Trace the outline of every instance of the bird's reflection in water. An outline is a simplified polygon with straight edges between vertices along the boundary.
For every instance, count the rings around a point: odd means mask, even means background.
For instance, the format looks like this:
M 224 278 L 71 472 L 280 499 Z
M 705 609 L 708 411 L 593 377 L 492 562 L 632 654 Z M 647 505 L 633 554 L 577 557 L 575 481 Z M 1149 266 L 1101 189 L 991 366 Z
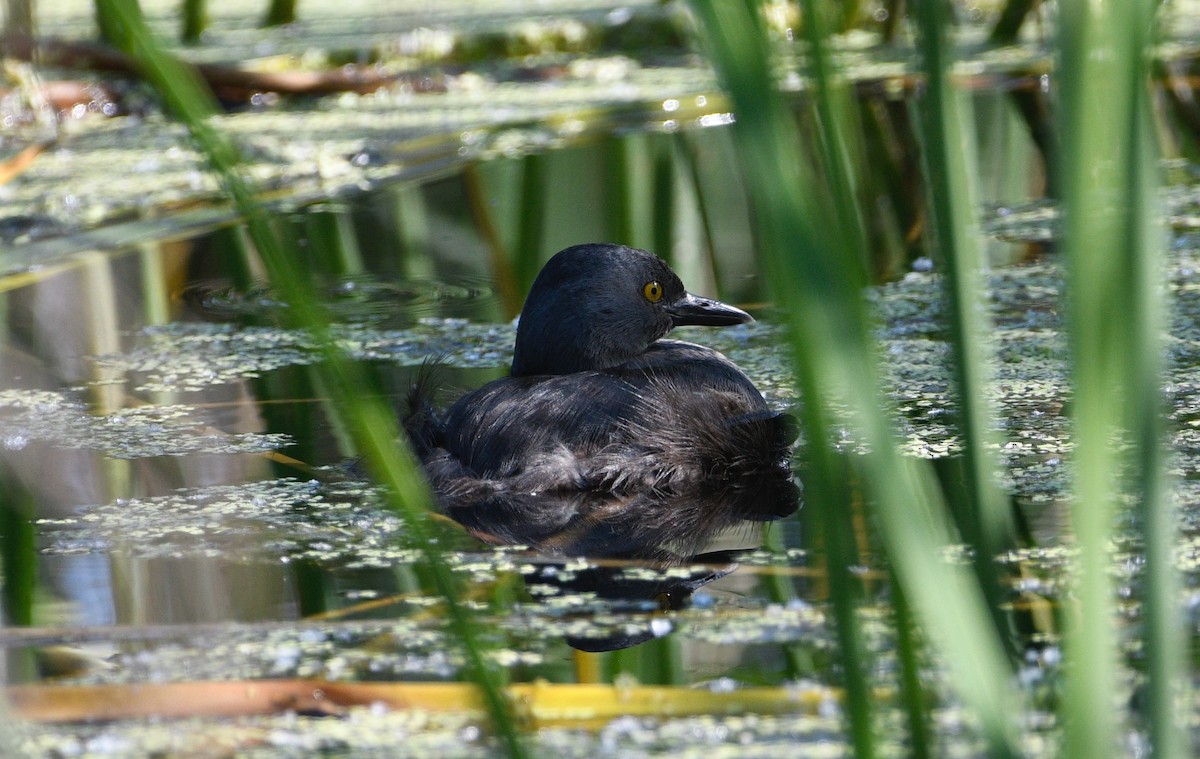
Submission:
M 621 620 L 614 630 L 598 624 L 593 633 L 566 636 L 566 643 L 580 651 L 599 652 L 628 648 L 666 635 L 675 630 L 669 612 L 688 608 L 696 590 L 735 571 L 740 550 L 726 550 L 701 554 L 687 559 L 681 567 L 656 564 L 614 565 L 600 561 L 578 567 L 566 562 L 548 562 L 539 564 L 534 574 L 526 576 L 527 585 L 534 599 L 548 600 L 568 594 L 586 595 L 596 599 L 606 615 L 619 615 Z M 577 614 L 595 615 L 595 608 Z
M 534 572 L 525 576 L 526 586 L 534 600 L 551 602 L 571 594 L 596 601 L 582 604 L 572 615 L 584 621 L 596 616 L 620 620 L 615 626 L 595 625 L 595 633 L 566 636 L 566 642 L 578 650 L 596 652 L 629 648 L 675 631 L 670 612 L 689 607 L 697 590 L 736 571 L 738 558 L 754 547 L 679 554 L 673 550 L 684 546 L 656 543 L 654 532 L 632 530 L 629 518 L 638 512 L 614 509 L 612 522 L 595 521 L 577 525 L 571 536 L 557 535 L 540 545 L 531 540 L 527 542 L 538 554 Z M 642 493 L 636 507 L 646 513 L 646 522 L 656 521 L 650 511 L 669 514 L 672 510 L 700 510 L 725 514 L 754 515 L 733 530 L 748 537 L 757 522 L 774 520 L 792 514 L 799 505 L 799 489 L 792 480 L 779 474 L 753 482 L 712 481 L 706 497 L 702 482 L 689 495 L 690 503 L 681 504 L 662 494 L 652 500 Z M 473 511 L 466 531 L 487 544 L 502 545 L 521 542 L 502 511 L 484 507 Z M 486 523 L 492 515 L 503 521 L 500 538 Z M 542 507 L 551 510 L 562 507 L 549 502 Z M 754 506 L 738 499 L 753 498 Z M 629 541 L 632 534 L 639 536 L 636 544 Z M 530 538 L 538 531 L 530 525 Z

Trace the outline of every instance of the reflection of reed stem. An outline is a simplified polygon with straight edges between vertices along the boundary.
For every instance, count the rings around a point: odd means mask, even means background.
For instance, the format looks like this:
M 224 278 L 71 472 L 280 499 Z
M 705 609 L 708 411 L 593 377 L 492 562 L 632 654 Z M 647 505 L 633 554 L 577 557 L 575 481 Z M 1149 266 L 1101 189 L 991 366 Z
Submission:
M 519 289 L 516 275 L 507 250 L 493 220 L 487 201 L 487 195 L 478 167 L 472 163 L 463 168 L 463 181 L 469 205 L 475 225 L 484 241 L 489 254 L 490 270 L 507 319 L 519 313 L 522 302 L 522 295 Z
M 518 288 L 522 296 L 529 291 L 540 267 L 544 235 L 547 179 L 546 162 L 548 157 L 538 154 L 530 154 L 522 159 L 517 241 L 513 255 L 513 259 Z M 511 318 L 516 311 L 505 315 Z

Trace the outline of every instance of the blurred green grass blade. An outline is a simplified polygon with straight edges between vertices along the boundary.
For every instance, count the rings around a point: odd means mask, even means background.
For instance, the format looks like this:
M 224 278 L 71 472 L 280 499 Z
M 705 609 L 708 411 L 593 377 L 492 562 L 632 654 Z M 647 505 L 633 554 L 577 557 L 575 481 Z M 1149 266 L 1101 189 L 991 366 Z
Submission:
M 630 164 L 631 137 L 615 136 L 605 144 L 604 176 L 607 224 L 609 239 L 619 244 L 634 245 L 634 222 L 633 217 L 631 183 L 634 179 Z
M 1173 759 L 1195 755 L 1176 704 L 1191 703 L 1192 676 L 1188 664 L 1185 620 L 1180 605 L 1180 581 L 1174 555 L 1178 540 L 1177 515 L 1166 471 L 1162 390 L 1163 336 L 1167 318 L 1162 292 L 1165 280 L 1163 259 L 1167 249 L 1161 200 L 1161 152 L 1157 143 L 1150 83 L 1156 2 L 1137 2 L 1133 24 L 1134 69 L 1130 74 L 1133 98 L 1132 109 L 1129 194 L 1133 216 L 1125 250 L 1130 259 L 1131 303 L 1137 306 L 1130 323 L 1132 352 L 1127 381 L 1133 401 L 1128 424 L 1132 434 L 1135 477 L 1145 556 L 1145 579 L 1143 589 L 1144 647 L 1147 652 L 1146 704 L 1152 755 L 1157 759 Z
M 820 473 L 807 489 L 808 506 L 818 512 L 825 544 L 826 568 L 845 691 L 844 708 L 848 716 L 852 746 L 857 759 L 866 759 L 875 755 L 875 739 L 872 720 L 871 687 L 869 679 L 870 661 L 859 621 L 858 610 L 861 598 L 861 581 L 851 574 L 850 567 L 859 565 L 853 522 L 854 508 L 850 484 L 852 480 L 849 463 L 828 445 L 814 445 L 815 438 L 830 440 L 832 432 L 822 427 L 827 421 L 824 414 L 805 414 L 806 432 L 810 450 L 809 467 Z
M 1156 756 L 1187 756 L 1174 713 L 1176 680 L 1186 680 L 1172 554 L 1174 531 L 1163 471 L 1160 410 L 1163 244 L 1158 228 L 1158 158 L 1149 116 L 1148 72 L 1155 0 L 1102 4 L 1073 0 L 1060 5 L 1061 91 L 1063 186 L 1063 240 L 1068 262 L 1069 322 L 1073 362 L 1075 464 L 1072 519 L 1078 545 L 1075 586 L 1078 607 L 1065 637 L 1071 676 L 1067 684 L 1066 747 L 1071 756 L 1118 752 L 1120 719 L 1111 696 L 1118 682 L 1118 657 L 1109 542 L 1113 517 L 1124 488 L 1138 500 L 1146 545 L 1145 648 L 1149 656 L 1147 695 L 1152 745 Z M 1114 443 L 1122 437 L 1133 441 L 1133 454 L 1127 458 Z M 1114 473 L 1129 471 L 1123 481 Z
M 855 254 L 851 260 L 860 262 L 861 270 L 856 272 L 858 286 L 868 283 L 866 232 L 859 206 L 853 163 L 845 135 L 853 105 L 848 87 L 837 78 L 827 42 L 830 28 L 825 16 L 831 11 L 830 3 L 825 0 L 802 0 L 805 36 L 808 46 L 808 59 L 817 119 L 818 139 L 822 165 L 826 167 L 832 198 L 832 211 L 837 215 L 836 226 L 846 235 L 844 249 Z
M 1112 697 L 1117 685 L 1116 619 L 1109 573 L 1111 524 L 1119 496 L 1118 455 L 1111 442 L 1122 426 L 1126 400 L 1121 389 L 1122 364 L 1131 358 L 1125 256 L 1129 218 L 1128 197 L 1130 130 L 1133 120 L 1133 60 L 1116 37 L 1128 30 L 1130 4 L 1103 4 L 1074 0 L 1060 4 L 1061 85 L 1063 186 L 1063 240 L 1068 262 L 1069 326 L 1072 349 L 1074 468 L 1072 523 L 1078 546 L 1075 582 L 1076 605 L 1064 638 L 1070 670 L 1064 707 L 1066 754 L 1072 756 L 1105 756 L 1117 753 L 1121 720 Z
M 653 248 L 653 231 L 651 227 L 654 196 L 651 146 L 647 135 L 633 134 L 619 136 L 611 140 L 604 163 L 607 169 L 604 179 L 608 221 L 612 241 L 629 246 L 647 248 Z M 654 251 L 662 255 L 663 251 Z
M 295 253 L 276 236 L 266 213 L 240 173 L 238 152 L 230 140 L 212 126 L 210 119 L 216 112 L 211 94 L 203 88 L 193 70 L 163 52 L 151 36 L 133 0 L 98 0 L 98 8 L 124 50 L 136 59 L 143 72 L 187 127 L 245 220 L 253 242 L 275 286 L 293 310 L 295 323 L 311 331 L 324 356 L 321 377 L 375 478 L 383 485 L 391 506 L 405 516 L 411 541 L 421 550 L 437 590 L 444 601 L 451 629 L 461 641 L 467 672 L 480 687 L 500 743 L 511 757 L 526 755 L 496 673 L 484 657 L 478 628 L 466 609 L 458 602 L 458 583 L 437 550 L 425 513 L 433 498 L 415 460 L 401 447 L 401 438 L 390 408 L 381 399 L 362 392 L 368 386 L 361 367 L 344 356 L 330 336 L 328 317 L 303 273 L 297 270 Z
M 171 317 L 171 297 L 164 265 L 164 250 L 169 244 L 161 243 L 157 244 L 143 243 L 136 247 L 139 268 L 140 294 L 142 306 L 142 320 L 149 325 L 158 325 L 167 323 Z
M 491 276 L 507 320 L 520 313 L 523 300 L 523 293 L 513 265 L 513 257 L 508 251 L 497 223 L 494 219 L 483 177 L 478 164 L 469 164 L 463 168 L 462 179 L 474 225 L 479 232 L 488 252 Z
M 258 260 L 252 253 L 244 226 L 237 224 L 230 224 L 213 231 L 212 246 L 216 254 L 219 270 L 226 274 L 234 287 L 245 290 L 253 286 L 256 282 L 260 268 Z
M 1039 0 L 1007 0 L 995 25 L 990 35 L 990 43 L 1001 45 L 1012 44 L 1018 39 L 1021 27 L 1024 23 L 1026 18 L 1034 9 Z M 918 7 L 924 3 L 918 3 Z
M 399 259 L 397 270 L 406 277 L 429 277 L 434 275 L 435 269 L 429 215 L 422 189 L 414 185 L 399 185 L 388 194 L 394 199 L 394 213 L 396 220 L 395 236 L 386 242 L 391 243 Z
M 900 695 L 908 730 L 908 756 L 912 759 L 928 759 L 931 755 L 930 725 L 928 712 L 925 708 L 925 696 L 920 677 L 919 645 L 915 625 L 905 593 L 897 579 L 893 576 L 893 604 L 896 633 L 896 654 L 900 669 Z
M 966 139 L 959 97 L 949 82 L 950 62 L 947 5 L 937 2 L 921 2 L 915 8 L 926 88 L 920 108 L 928 195 L 937 250 L 944 269 L 942 280 L 948 306 L 952 361 L 958 400 L 957 431 L 962 442 L 966 501 L 961 510 L 963 535 L 973 546 L 975 572 L 988 600 L 997 636 L 1012 646 L 1007 617 L 1001 606 L 1007 597 L 995 558 L 1012 546 L 1015 532 L 1010 507 L 997 485 L 998 465 L 992 452 L 999 449 L 994 430 L 994 412 L 987 400 L 987 389 L 991 378 L 989 342 L 994 331 L 987 313 L 983 275 L 984 263 L 976 217 L 976 192 L 970 171 L 973 142 Z
M 686 672 L 683 661 L 683 649 L 680 636 L 675 633 L 643 643 L 640 647 L 642 649 L 654 678 L 653 682 L 664 685 L 671 685 L 680 686 L 687 683 Z
M 859 621 L 860 585 L 847 568 L 859 564 L 851 521 L 853 511 L 848 471 L 837 472 L 848 464 L 827 445 L 812 446 L 813 439 L 832 440 L 826 415 L 821 413 L 805 414 L 805 427 L 810 443 L 810 467 L 820 473 L 809 486 L 809 507 L 816 511 L 825 541 L 826 565 L 845 690 L 845 703 L 854 755 L 860 759 L 875 756 L 875 739 L 872 721 L 871 689 L 867 673 L 871 668 Z M 827 42 L 831 25 L 828 16 L 836 9 L 826 0 L 801 0 L 820 161 L 832 195 L 829 207 L 834 215 L 834 226 L 845 235 L 842 250 L 854 252 L 843 264 L 858 263 L 857 267 L 847 266 L 845 273 L 853 276 L 856 288 L 867 284 L 865 232 L 859 211 L 853 168 L 842 125 L 847 122 L 851 105 L 845 85 L 836 78 Z
M 877 380 L 875 357 L 856 277 L 858 252 L 845 249 L 846 233 L 830 228 L 802 152 L 793 120 L 777 90 L 766 85 L 774 80 L 765 33 L 756 3 L 725 0 L 693 1 L 717 73 L 733 101 L 736 116 L 735 133 L 760 228 L 767 273 L 775 287 L 775 297 L 785 313 L 808 420 L 828 413 L 827 403 L 832 396 L 844 405 L 852 431 L 869 449 L 862 466 L 888 554 L 927 634 L 941 652 L 959 696 L 975 715 L 992 756 L 1016 755 L 1013 719 L 1019 702 L 1008 678 L 1008 666 L 979 586 L 966 571 L 943 560 L 944 550 L 952 541 L 945 507 L 927 466 L 900 456 Z M 808 479 L 836 477 L 836 471 L 819 471 L 809 470 Z M 810 447 L 831 444 L 808 429 Z
M 817 401 L 805 405 L 803 416 L 810 476 L 806 478 L 807 502 L 824 537 L 826 566 L 844 689 L 851 744 L 858 759 L 875 756 L 875 742 L 872 720 L 871 690 L 867 674 L 870 668 L 857 613 L 860 599 L 859 584 L 849 571 L 858 561 L 851 520 L 852 506 L 847 462 L 832 449 L 832 421 Z M 846 114 L 845 89 L 836 83 L 827 47 L 828 27 L 826 13 L 834 10 L 828 3 L 816 0 L 803 0 L 802 5 L 820 157 L 832 196 L 828 209 L 833 213 L 833 225 L 847 236 L 843 249 L 860 253 L 865 249 L 863 228 L 859 216 L 848 153 L 839 124 Z M 845 266 L 840 276 L 852 276 L 851 288 L 866 285 L 866 268 L 859 254 L 840 262 Z M 825 394 L 812 373 L 801 372 L 810 378 L 801 382 L 803 397 L 814 400 Z

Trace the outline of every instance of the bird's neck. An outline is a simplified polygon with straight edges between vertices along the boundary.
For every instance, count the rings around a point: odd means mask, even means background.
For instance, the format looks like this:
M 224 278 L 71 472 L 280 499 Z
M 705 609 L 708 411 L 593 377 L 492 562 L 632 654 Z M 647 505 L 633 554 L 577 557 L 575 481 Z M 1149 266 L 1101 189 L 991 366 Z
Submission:
M 618 345 L 600 338 L 572 331 L 567 338 L 553 329 L 518 331 L 511 372 L 512 376 L 559 375 L 607 369 L 617 366 L 643 353 L 648 346 L 638 344 L 632 345 L 626 344 Z

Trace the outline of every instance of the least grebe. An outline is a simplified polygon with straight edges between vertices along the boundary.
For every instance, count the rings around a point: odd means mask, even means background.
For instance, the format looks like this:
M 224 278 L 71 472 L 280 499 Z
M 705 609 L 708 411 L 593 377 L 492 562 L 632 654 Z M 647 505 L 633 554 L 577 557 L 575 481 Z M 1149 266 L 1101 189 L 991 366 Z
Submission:
M 771 409 L 748 377 L 723 355 L 707 347 L 663 338 L 675 326 L 689 325 L 726 326 L 753 321 L 742 309 L 689 293 L 663 260 L 645 251 L 612 244 L 586 244 L 567 248 L 551 258 L 537 276 L 519 318 L 511 375 L 466 394 L 443 415 L 433 414 L 416 397 L 406 424 L 444 512 L 483 540 L 500 544 L 523 544 L 552 554 L 681 559 L 697 553 L 716 532 L 743 522 L 778 519 L 797 509 L 797 495 L 788 464 L 794 431 L 789 417 Z

